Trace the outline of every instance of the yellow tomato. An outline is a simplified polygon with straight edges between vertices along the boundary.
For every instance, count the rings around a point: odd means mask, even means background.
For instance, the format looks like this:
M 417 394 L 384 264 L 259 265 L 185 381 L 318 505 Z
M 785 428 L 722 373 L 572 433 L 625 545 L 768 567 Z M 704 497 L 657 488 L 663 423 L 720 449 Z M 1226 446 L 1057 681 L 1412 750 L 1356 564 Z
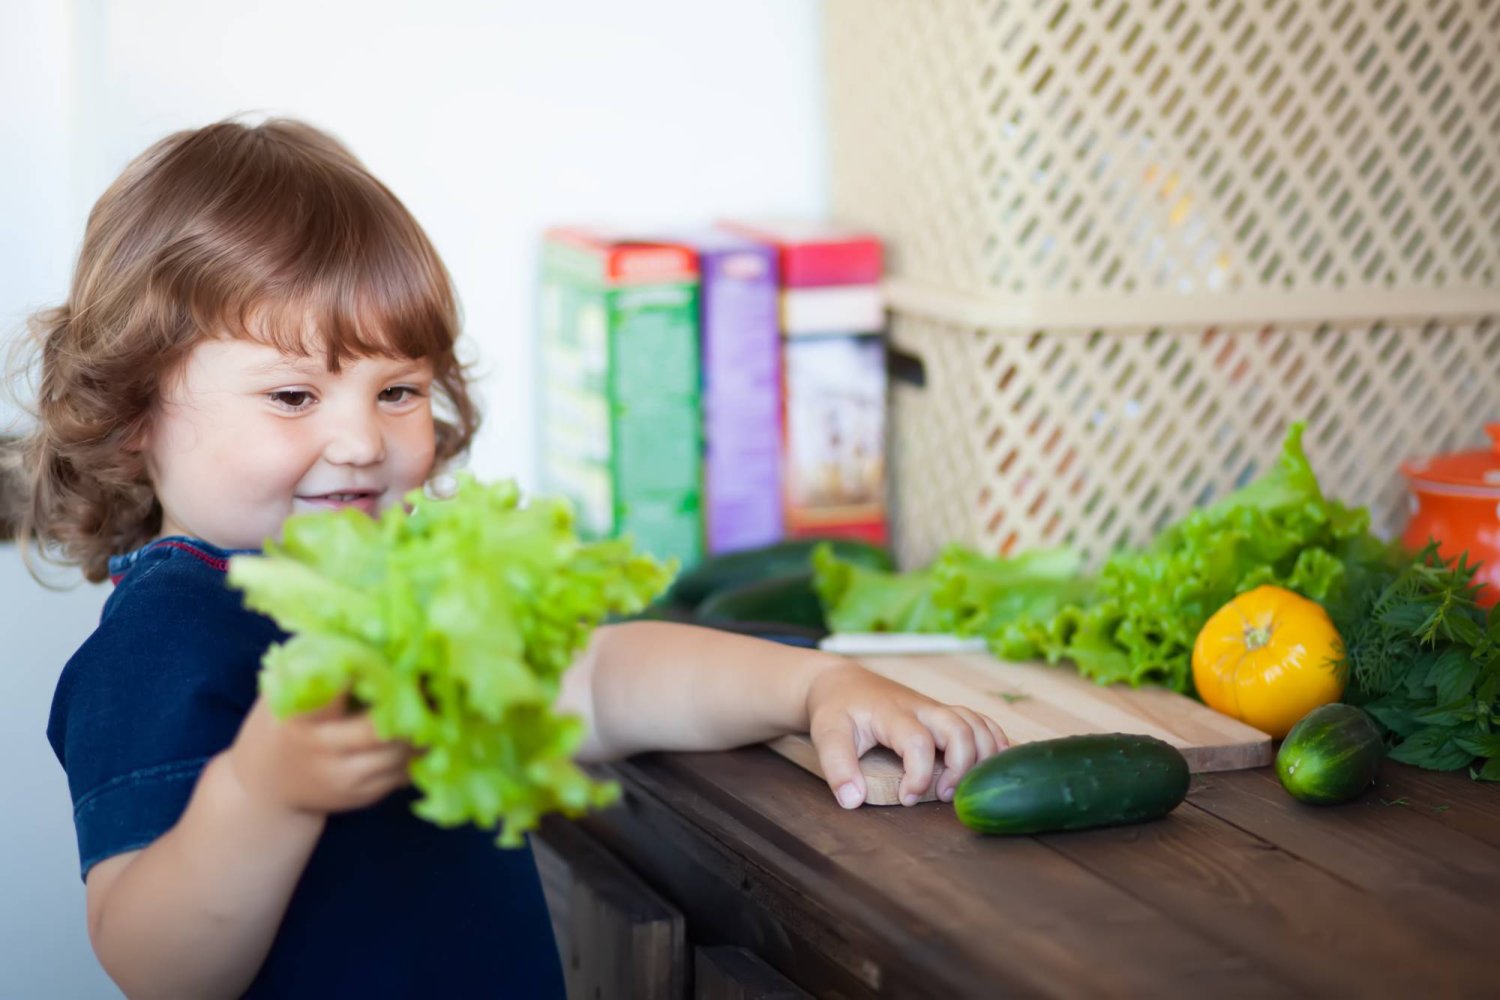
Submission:
M 1209 619 L 1197 637 L 1192 655 L 1193 679 L 1199 695 L 1208 706 L 1278 738 L 1285 736 L 1296 722 L 1314 708 L 1341 699 L 1344 687 L 1341 639 L 1325 610 L 1318 604 L 1281 587 L 1265 585 L 1235 597 Z

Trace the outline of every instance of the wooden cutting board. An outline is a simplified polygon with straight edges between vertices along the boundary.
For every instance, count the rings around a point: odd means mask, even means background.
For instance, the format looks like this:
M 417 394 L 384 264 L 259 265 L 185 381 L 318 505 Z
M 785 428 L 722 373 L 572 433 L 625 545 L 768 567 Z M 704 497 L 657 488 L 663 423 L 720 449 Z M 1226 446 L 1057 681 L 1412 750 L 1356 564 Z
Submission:
M 1001 661 L 985 653 L 855 657 L 864 667 L 908 686 L 942 703 L 961 705 L 980 711 L 999 723 L 1012 745 L 1078 734 L 1119 732 L 1154 736 L 1179 748 L 1193 773 L 1262 767 L 1273 762 L 1272 737 L 1187 697 L 1161 688 L 1103 687 L 1081 677 L 1071 667 Z M 899 757 L 884 747 L 872 750 L 860 760 L 867 787 L 866 804 L 896 805 L 903 766 Z M 821 777 L 816 753 L 807 735 L 793 735 L 770 742 L 771 749 Z M 940 762 L 935 770 L 933 788 L 942 769 Z M 930 789 L 922 801 L 936 797 Z

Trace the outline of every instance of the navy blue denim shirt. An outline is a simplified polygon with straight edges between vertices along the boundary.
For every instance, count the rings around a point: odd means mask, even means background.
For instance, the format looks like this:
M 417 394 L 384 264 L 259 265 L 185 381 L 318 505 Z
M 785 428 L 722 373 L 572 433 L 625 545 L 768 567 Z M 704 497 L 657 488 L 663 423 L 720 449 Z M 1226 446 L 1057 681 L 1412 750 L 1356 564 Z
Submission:
M 271 620 L 247 609 L 225 580 L 229 552 L 194 539 L 175 537 L 155 541 L 109 564 L 116 588 L 104 605 L 99 626 L 67 664 L 55 691 L 47 736 L 69 780 L 83 875 L 107 857 L 145 847 L 176 823 L 207 760 L 230 745 L 255 699 L 259 661 L 268 646 L 286 637 Z M 531 850 L 499 850 L 492 835 L 471 827 L 443 830 L 412 815 L 413 792 L 404 790 L 369 808 L 333 815 L 308 862 L 266 961 L 246 997 L 561 997 L 563 993 L 560 963 Z

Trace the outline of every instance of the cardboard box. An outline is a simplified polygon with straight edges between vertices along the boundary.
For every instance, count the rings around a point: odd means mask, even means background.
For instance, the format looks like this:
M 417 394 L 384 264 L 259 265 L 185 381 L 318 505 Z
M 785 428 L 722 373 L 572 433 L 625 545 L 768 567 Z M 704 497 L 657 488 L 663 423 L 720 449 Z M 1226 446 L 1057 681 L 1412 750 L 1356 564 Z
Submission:
M 775 543 L 783 538 L 781 353 L 776 252 L 770 247 L 721 231 L 695 232 L 682 240 L 697 251 L 701 278 L 700 323 L 704 457 L 704 513 L 707 552 L 714 554 Z
M 781 283 L 784 413 L 784 496 L 787 533 L 792 536 L 851 536 L 879 543 L 887 540 L 884 308 L 879 288 L 882 254 L 880 242 L 869 234 L 831 225 L 798 221 L 761 223 L 728 221 L 725 228 L 777 250 Z
M 635 241 L 600 230 L 553 229 L 544 240 L 540 304 L 538 403 L 542 492 L 571 498 L 577 508 L 579 531 L 590 538 L 629 535 L 645 552 L 693 564 L 702 556 L 702 423 L 698 337 L 698 271 L 695 251 L 683 245 Z

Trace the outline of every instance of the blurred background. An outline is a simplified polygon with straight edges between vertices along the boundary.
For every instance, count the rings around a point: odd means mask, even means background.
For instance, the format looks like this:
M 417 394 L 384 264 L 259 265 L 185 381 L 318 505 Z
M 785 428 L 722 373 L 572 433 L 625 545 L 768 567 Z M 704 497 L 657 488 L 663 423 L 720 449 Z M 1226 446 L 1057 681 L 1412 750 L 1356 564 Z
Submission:
M 456 280 L 486 420 L 470 463 L 483 476 L 534 477 L 531 370 L 537 239 L 546 225 L 563 220 L 628 225 L 693 225 L 722 215 L 821 214 L 827 202 L 818 4 L 797 0 L 705 4 L 688 0 L 557 0 L 544 4 L 505 0 L 262 2 L 250 4 L 197 0 L 6 0 L 0 7 L 0 337 L 9 345 L 30 312 L 63 299 L 89 207 L 130 158 L 169 132 L 241 113 L 301 117 L 336 134 L 408 205 L 432 238 Z M 0 999 L 117 996 L 89 951 L 64 777 L 43 736 L 48 706 L 59 668 L 96 622 L 105 587 L 45 591 L 26 574 L 13 544 L 0 544 L 0 800 Z M 0 430 L 15 426 L 21 414 L 0 403 Z

